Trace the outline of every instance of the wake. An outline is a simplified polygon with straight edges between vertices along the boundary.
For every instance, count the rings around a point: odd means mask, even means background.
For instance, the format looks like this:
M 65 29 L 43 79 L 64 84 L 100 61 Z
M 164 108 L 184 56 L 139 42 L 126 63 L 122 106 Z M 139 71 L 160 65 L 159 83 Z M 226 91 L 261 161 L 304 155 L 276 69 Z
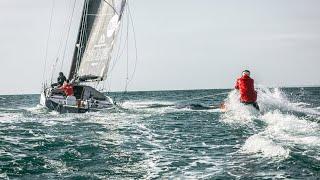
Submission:
M 262 88 L 258 90 L 258 102 L 261 108 L 261 112 L 256 111 L 253 107 L 243 105 L 239 101 L 239 95 L 237 91 L 232 91 L 228 96 L 226 100 L 226 105 L 229 111 L 221 115 L 221 121 L 234 126 L 245 126 L 250 128 L 253 130 L 254 134 L 248 138 L 242 146 L 240 152 L 246 154 L 262 156 L 262 157 L 279 159 L 283 160 L 289 158 L 292 151 L 296 146 L 309 149 L 318 149 L 320 145 L 320 127 L 318 123 L 320 113 L 317 108 L 311 108 L 308 103 L 300 102 L 292 102 L 285 93 L 278 88 L 270 89 Z M 257 121 L 262 123 L 266 126 L 262 130 L 257 124 Z

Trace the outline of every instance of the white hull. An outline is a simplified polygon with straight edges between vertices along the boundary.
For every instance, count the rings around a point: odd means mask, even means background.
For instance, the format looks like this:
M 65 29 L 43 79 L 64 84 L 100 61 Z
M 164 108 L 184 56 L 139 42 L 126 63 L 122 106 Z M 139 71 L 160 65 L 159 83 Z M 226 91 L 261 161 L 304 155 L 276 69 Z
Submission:
M 82 113 L 92 111 L 98 111 L 112 108 L 114 107 L 114 103 L 112 99 L 110 97 L 106 96 L 99 92 L 88 86 L 77 86 L 74 88 L 81 88 L 83 92 L 80 92 L 81 96 L 77 96 L 79 97 L 77 99 L 75 96 L 73 101 L 68 100 L 66 96 L 65 96 L 61 93 L 57 93 L 55 89 L 49 88 L 45 89 L 41 94 L 40 99 L 40 104 L 43 106 L 55 111 L 62 113 Z M 83 96 L 87 90 L 96 93 L 100 93 L 95 95 L 100 97 L 98 98 L 94 96 L 91 97 L 91 95 L 87 97 Z

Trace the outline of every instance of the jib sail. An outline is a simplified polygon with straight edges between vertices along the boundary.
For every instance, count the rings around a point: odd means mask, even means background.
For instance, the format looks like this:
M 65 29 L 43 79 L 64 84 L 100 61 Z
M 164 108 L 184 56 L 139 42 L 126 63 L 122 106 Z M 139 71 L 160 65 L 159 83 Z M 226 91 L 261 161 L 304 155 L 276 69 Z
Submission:
M 83 13 L 76 46 L 70 71 L 69 78 L 78 81 L 101 81 L 106 78 L 111 58 L 111 54 L 115 41 L 126 2 L 126 0 L 85 0 L 84 4 Z

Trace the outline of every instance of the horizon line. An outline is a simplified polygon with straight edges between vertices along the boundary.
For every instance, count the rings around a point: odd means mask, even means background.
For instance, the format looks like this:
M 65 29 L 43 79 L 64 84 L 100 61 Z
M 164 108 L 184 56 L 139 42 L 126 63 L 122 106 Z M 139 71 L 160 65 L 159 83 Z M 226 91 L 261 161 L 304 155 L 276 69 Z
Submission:
M 150 90 L 130 90 L 126 92 L 153 92 L 170 91 L 188 91 L 205 90 L 229 90 L 234 88 L 200 88 L 198 89 L 166 89 L 158 90 L 160 89 Z M 294 85 L 290 86 L 271 86 L 266 88 L 315 88 L 320 87 L 320 85 L 305 85 L 301 86 Z M 22 95 L 40 95 L 40 93 L 27 93 L 15 94 L 11 94 L 7 93 L 9 94 L 0 94 L 0 96 L 5 96 Z M 103 91 L 103 93 L 120 93 L 125 91 L 116 90 L 114 91 Z M 258 89 L 257 87 L 256 89 Z

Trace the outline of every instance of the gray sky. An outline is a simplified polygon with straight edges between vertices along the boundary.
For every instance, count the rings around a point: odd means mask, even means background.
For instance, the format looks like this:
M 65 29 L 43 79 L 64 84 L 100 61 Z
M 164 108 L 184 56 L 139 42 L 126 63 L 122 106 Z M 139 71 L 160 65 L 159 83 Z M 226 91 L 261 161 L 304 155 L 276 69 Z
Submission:
M 250 69 L 257 83 L 267 86 L 283 86 L 320 85 L 320 19 L 320 0 L 240 0 L 165 0 L 161 1 L 151 0 L 130 0 L 130 6 L 134 20 L 138 49 L 139 60 L 135 77 L 128 90 L 200 89 L 205 88 L 232 88 L 235 80 L 243 69 Z M 40 93 L 44 67 L 45 51 L 49 28 L 52 0 L 0 0 L 0 48 L 1 58 L 0 62 L 2 82 L 0 89 L 0 94 Z M 49 43 L 48 60 L 49 67 L 57 56 L 62 33 L 66 33 L 68 17 L 70 16 L 73 0 L 56 0 L 51 34 Z M 122 57 L 110 76 L 111 90 L 124 90 L 126 68 L 125 57 Z M 76 7 L 76 14 L 72 28 L 66 54 L 64 72 L 69 68 L 73 43 L 76 37 L 76 26 L 79 15 L 82 0 L 77 0 Z M 129 51 L 130 59 L 130 72 L 133 68 L 134 56 L 134 49 L 132 46 Z M 50 74 L 50 68 L 46 68 L 46 74 Z

